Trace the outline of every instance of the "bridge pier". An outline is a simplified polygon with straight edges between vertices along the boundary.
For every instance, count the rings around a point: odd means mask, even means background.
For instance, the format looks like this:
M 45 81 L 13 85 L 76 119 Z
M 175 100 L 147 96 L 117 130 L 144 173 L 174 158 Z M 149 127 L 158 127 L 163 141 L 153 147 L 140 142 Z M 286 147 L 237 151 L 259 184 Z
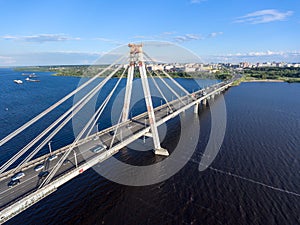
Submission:
M 202 105 L 206 106 L 207 104 L 207 99 L 203 99 L 202 101 Z
M 154 149 L 154 154 L 157 155 L 165 156 L 169 156 L 169 151 L 168 153 L 167 149 L 165 149 L 161 147 L 162 148 L 156 149 Z
M 194 106 L 194 113 L 197 114 L 198 114 L 199 108 L 199 103 L 196 103 Z

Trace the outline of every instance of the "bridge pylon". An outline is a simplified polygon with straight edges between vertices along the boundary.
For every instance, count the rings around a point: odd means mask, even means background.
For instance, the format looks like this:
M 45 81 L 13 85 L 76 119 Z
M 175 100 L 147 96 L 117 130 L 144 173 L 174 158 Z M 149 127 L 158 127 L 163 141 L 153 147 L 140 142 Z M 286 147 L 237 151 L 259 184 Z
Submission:
M 132 90 L 132 84 L 135 66 L 138 66 L 140 74 L 143 90 L 145 100 L 146 104 L 149 121 L 151 133 L 153 138 L 154 146 L 154 154 L 159 155 L 168 156 L 169 154 L 167 150 L 161 147 L 160 142 L 153 106 L 148 80 L 144 61 L 143 56 L 142 44 L 131 44 L 127 44 L 130 49 L 130 56 L 128 72 L 124 102 L 124 105 L 122 118 L 122 122 L 128 120 L 130 105 L 131 94 Z

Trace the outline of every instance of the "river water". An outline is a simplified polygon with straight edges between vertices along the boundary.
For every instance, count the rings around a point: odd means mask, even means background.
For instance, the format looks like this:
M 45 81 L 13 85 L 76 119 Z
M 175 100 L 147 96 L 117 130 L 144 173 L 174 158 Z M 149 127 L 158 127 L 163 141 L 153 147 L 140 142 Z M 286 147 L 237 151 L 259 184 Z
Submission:
M 244 83 L 239 86 L 231 88 L 224 93 L 227 114 L 223 115 L 226 122 L 226 130 L 223 142 L 215 158 L 205 171 L 199 171 L 199 163 L 209 154 L 205 151 L 212 131 L 213 114 L 211 110 L 221 110 L 222 98 L 218 97 L 210 103 L 211 107 L 201 107 L 197 116 L 192 109 L 168 122 L 166 127 L 167 133 L 162 139 L 162 145 L 171 152 L 180 151 L 180 157 L 173 159 L 173 163 L 183 164 L 181 169 L 172 176 L 157 183 L 145 186 L 130 186 L 111 181 L 98 174 L 95 170 L 91 169 L 59 188 L 56 192 L 7 222 L 7 224 L 146 224 L 293 224 L 300 224 L 300 138 L 299 134 L 300 122 L 300 85 L 284 83 Z M 78 84 L 80 78 L 51 76 L 51 73 L 37 73 L 41 82 L 25 82 L 21 85 L 13 84 L 14 79 L 24 79 L 21 74 L 10 69 L 0 69 L 0 138 L 2 138 L 74 89 Z M 9 158 L 29 140 L 41 130 L 43 125 L 62 113 L 73 101 L 69 101 L 32 128 L 0 148 L 0 164 Z M 114 158 L 131 165 L 140 166 L 151 165 L 165 161 L 163 157 L 155 156 L 149 151 L 139 152 L 129 147 L 120 151 Z M 73 137 L 72 127 L 70 123 L 53 141 L 53 148 L 58 148 L 71 142 Z M 162 167 L 149 172 L 145 177 L 163 177 L 166 169 Z M 190 91 L 198 87 L 193 80 L 177 80 Z M 105 170 L 118 169 L 114 162 L 108 162 Z M 217 82 L 204 80 L 198 82 L 202 86 Z M 104 118 L 102 128 L 110 126 L 110 120 Z M 119 171 L 119 176 L 129 176 L 125 171 Z M 154 104 L 159 105 L 161 100 L 157 99 Z M 137 104 L 137 108 L 143 108 L 143 104 Z M 125 81 L 121 81 L 121 86 L 125 87 Z M 46 147 L 40 154 L 47 152 Z M 132 112 L 138 115 L 138 109 Z

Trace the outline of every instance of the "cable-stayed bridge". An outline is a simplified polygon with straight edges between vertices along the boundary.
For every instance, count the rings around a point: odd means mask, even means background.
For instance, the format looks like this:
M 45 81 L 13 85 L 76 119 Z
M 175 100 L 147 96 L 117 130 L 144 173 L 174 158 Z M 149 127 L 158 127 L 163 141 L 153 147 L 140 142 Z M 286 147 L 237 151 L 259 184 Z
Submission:
M 15 137 L 22 134 L 26 129 L 36 123 L 55 109 L 94 82 L 94 87 L 40 133 L 23 147 L 12 157 L 0 166 L 0 223 L 3 223 L 55 191 L 60 186 L 97 164 L 111 157 L 124 147 L 142 137 L 150 137 L 153 141 L 153 151 L 155 155 L 169 156 L 168 150 L 161 147 L 158 131 L 158 127 L 188 109 L 193 107 L 196 114 L 200 104 L 206 105 L 208 100 L 231 86 L 235 78 L 190 93 L 184 88 L 165 71 L 148 71 L 145 62 L 153 62 L 152 58 L 144 52 L 141 45 L 129 44 L 130 54 L 122 56 L 113 63 L 57 102 L 13 132 L 0 140 L 0 146 L 4 145 Z M 51 141 L 56 134 L 94 98 L 118 72 L 118 79 L 111 91 L 78 133 L 72 143 L 62 148 L 55 150 L 51 149 Z M 126 87 L 122 111 L 116 124 L 95 133 L 94 129 L 120 83 L 126 76 Z M 142 85 L 144 99 L 146 104 L 146 112 L 130 118 L 130 110 L 134 73 L 138 71 Z M 154 108 L 149 83 L 151 81 L 165 103 Z M 35 157 L 46 145 L 49 145 L 50 153 L 37 158 Z M 166 95 L 166 89 L 176 98 L 170 100 Z M 99 77 L 106 77 L 99 81 Z M 184 95 L 179 94 L 179 89 Z

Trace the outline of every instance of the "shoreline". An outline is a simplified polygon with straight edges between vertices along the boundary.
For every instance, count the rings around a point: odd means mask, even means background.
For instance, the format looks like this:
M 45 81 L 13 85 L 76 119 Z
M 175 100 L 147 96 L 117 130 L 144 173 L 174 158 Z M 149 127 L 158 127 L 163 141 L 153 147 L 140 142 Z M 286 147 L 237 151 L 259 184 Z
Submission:
M 269 79 L 264 79 L 258 80 L 252 79 L 254 80 L 244 80 L 241 82 L 287 82 L 283 80 Z

